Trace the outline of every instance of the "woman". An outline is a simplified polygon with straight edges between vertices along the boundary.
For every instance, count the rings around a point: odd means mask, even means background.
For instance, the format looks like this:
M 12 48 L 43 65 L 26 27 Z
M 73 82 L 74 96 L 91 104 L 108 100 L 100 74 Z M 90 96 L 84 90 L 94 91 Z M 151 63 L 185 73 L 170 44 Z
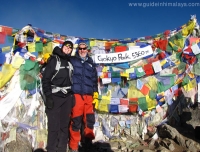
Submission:
M 60 49 L 58 46 L 54 48 L 53 53 L 53 54 L 49 59 L 42 78 L 42 83 L 43 91 L 46 97 L 46 103 L 45 101 L 46 108 L 46 112 L 48 120 L 48 131 L 47 146 L 46 148 L 48 152 L 66 152 L 68 140 L 68 134 L 69 130 L 68 130 L 70 118 L 71 110 L 73 108 L 74 104 L 74 96 L 71 89 L 71 83 L 72 85 L 71 79 L 72 71 L 73 69 L 69 61 L 73 47 L 73 43 L 70 41 L 65 41 Z

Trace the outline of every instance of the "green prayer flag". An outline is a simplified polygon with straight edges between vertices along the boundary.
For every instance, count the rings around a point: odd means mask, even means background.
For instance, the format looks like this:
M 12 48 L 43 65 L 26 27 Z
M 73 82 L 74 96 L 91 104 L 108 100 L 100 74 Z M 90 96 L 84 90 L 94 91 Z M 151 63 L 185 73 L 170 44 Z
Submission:
M 145 75 L 145 73 L 142 67 L 140 67 L 142 66 L 138 67 L 135 69 L 136 75 L 137 77 L 141 77 Z
M 146 97 L 140 97 L 142 98 L 138 98 L 138 100 L 139 106 L 142 111 L 147 111 L 148 109 L 147 102 L 146 101 Z
M 182 85 L 182 86 L 187 85 L 190 81 L 189 76 L 187 75 L 183 78 Z
M 150 90 L 149 92 L 149 96 L 151 99 L 155 99 L 156 98 L 156 94 L 157 94 L 154 90 Z
M 42 52 L 43 50 L 43 43 L 41 42 L 36 42 L 35 45 L 35 50 L 38 52 Z

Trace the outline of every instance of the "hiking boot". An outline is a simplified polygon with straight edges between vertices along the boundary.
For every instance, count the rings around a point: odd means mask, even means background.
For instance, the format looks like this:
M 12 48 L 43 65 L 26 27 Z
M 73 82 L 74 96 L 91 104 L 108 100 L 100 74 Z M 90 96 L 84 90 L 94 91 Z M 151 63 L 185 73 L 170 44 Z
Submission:
M 91 139 L 87 138 L 85 138 L 85 142 L 80 144 L 82 145 L 81 146 L 83 150 L 87 152 L 91 151 L 94 147 Z

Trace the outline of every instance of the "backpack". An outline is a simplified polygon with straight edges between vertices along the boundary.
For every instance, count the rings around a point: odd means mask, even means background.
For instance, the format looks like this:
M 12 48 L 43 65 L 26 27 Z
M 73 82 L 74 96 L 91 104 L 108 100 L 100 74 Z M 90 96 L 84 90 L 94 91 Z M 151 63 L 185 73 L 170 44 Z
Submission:
M 61 66 L 61 62 L 59 56 L 55 55 L 50 55 L 56 57 L 57 61 L 56 65 L 55 70 L 56 71 L 51 80 L 52 81 L 58 73 L 60 69 L 66 68 Z M 71 83 L 72 81 L 73 67 L 71 63 L 69 62 L 68 61 L 68 66 L 67 67 L 69 70 L 69 76 Z M 46 65 L 47 65 L 50 58 L 46 61 L 48 62 L 46 63 L 42 66 L 40 70 L 41 76 L 42 77 L 45 71 Z
M 42 86 L 42 82 L 41 79 L 45 71 L 46 65 L 47 65 L 50 58 L 46 61 L 48 62 L 46 63 L 41 67 L 40 74 L 41 74 L 40 79 L 40 87 L 39 85 L 40 89 L 40 94 L 45 104 L 46 102 L 46 98 L 43 92 Z M 59 56 L 55 55 L 51 55 L 51 56 L 55 56 L 57 61 L 55 69 L 56 72 L 55 73 L 51 79 L 51 81 L 53 80 L 58 73 L 60 69 L 66 68 L 62 66 L 61 67 L 61 62 Z M 69 77 L 72 84 L 72 82 L 73 67 L 72 65 L 69 61 L 68 63 L 68 64 L 67 68 L 69 69 Z

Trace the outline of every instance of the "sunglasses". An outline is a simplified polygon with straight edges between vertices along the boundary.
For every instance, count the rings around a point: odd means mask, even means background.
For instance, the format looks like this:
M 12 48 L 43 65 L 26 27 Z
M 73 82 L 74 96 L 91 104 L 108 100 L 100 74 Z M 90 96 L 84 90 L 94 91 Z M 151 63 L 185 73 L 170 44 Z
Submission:
M 80 50 L 87 50 L 87 47 L 83 48 L 77 48 Z
M 64 45 L 72 49 L 72 46 L 69 44 Z

